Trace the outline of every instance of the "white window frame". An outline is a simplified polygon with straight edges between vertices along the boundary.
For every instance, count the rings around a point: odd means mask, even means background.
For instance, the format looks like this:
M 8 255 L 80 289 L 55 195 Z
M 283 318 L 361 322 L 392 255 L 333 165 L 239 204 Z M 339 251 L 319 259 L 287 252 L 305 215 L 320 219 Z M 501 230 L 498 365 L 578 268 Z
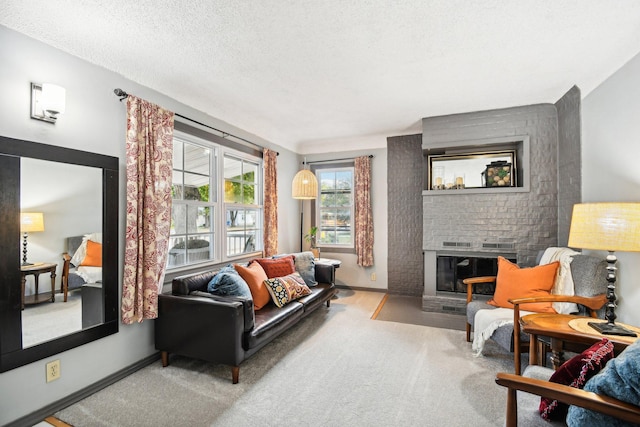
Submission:
M 218 264 L 249 256 L 262 250 L 263 220 L 263 207 L 262 202 L 263 194 L 263 158 L 226 147 L 185 132 L 174 130 L 174 138 L 210 150 L 210 202 L 172 200 L 173 203 L 195 206 L 207 206 L 213 208 L 212 235 L 213 257 L 205 260 L 182 264 L 166 268 L 166 272 L 175 272 L 209 264 Z M 255 250 L 232 256 L 227 256 L 226 208 L 232 204 L 224 202 L 224 161 L 225 155 L 252 163 L 257 164 L 257 182 L 255 192 L 255 204 L 237 204 L 238 209 L 252 209 L 258 211 L 259 224 L 256 232 L 259 237 L 255 243 Z
M 319 234 L 316 240 L 316 245 L 321 248 L 328 248 L 355 249 L 355 235 L 354 231 L 355 211 L 355 202 L 354 198 L 355 186 L 355 166 L 317 166 L 314 172 L 318 181 L 318 196 L 315 205 L 315 224 L 318 228 L 318 232 Z M 350 239 L 351 243 L 347 244 L 334 243 L 332 244 L 322 243 L 320 237 L 322 232 L 321 225 L 321 198 L 322 192 L 320 174 L 329 172 L 330 173 L 342 172 L 345 171 L 349 171 L 352 176 L 352 185 L 350 193 L 350 216 L 351 220 L 350 227 Z
M 220 223 L 224 236 L 222 244 L 223 256 L 225 260 L 229 260 L 246 257 L 250 253 L 262 251 L 263 241 L 262 237 L 264 232 L 263 216 L 263 159 L 225 147 L 221 147 L 219 162 L 220 168 L 220 184 L 219 192 L 222 204 Z M 237 160 L 256 164 L 257 182 L 255 192 L 254 190 L 255 204 L 249 204 L 225 202 L 224 197 L 225 184 L 224 179 L 224 162 L 225 156 L 231 157 Z M 259 221 L 259 225 L 256 232 L 257 236 L 254 243 L 255 247 L 255 251 L 244 252 L 240 254 L 229 256 L 227 254 L 228 250 L 227 243 L 229 240 L 227 236 L 226 212 L 229 207 L 234 207 L 238 210 L 257 210 L 257 221 Z

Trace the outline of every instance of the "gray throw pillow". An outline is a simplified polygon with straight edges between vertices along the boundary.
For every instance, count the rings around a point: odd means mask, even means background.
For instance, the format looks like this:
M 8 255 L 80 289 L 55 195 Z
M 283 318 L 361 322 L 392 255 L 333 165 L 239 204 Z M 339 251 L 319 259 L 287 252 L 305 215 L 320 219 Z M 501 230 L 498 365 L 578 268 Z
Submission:
M 305 282 L 306 285 L 310 287 L 317 286 L 318 283 L 315 279 L 315 264 L 313 252 L 307 251 L 305 252 L 293 253 L 294 259 L 294 263 L 296 271 L 298 272 Z M 282 254 L 272 257 L 275 258 L 279 258 L 290 254 Z
M 247 283 L 242 278 L 231 264 L 229 264 L 221 269 L 210 281 L 207 287 L 208 292 L 214 295 L 225 296 L 238 296 L 252 298 L 250 290 Z
M 608 396 L 636 405 L 640 402 L 640 340 L 636 340 L 618 356 L 608 362 L 604 369 L 590 379 L 584 386 L 584 390 Z M 596 427 L 615 427 L 636 425 L 609 416 L 576 406 L 570 406 L 566 421 L 569 427 L 585 426 Z

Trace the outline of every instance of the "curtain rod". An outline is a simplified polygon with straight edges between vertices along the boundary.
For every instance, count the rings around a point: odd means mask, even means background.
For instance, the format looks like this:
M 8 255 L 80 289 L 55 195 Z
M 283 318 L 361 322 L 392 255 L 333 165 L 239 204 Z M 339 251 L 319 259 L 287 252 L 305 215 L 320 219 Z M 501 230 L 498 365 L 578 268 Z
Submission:
M 226 138 L 228 136 L 241 140 L 245 142 L 261 149 L 264 149 L 264 147 L 246 139 L 229 133 L 216 128 L 201 122 L 182 115 L 178 113 L 173 113 L 177 116 L 184 119 L 208 128 L 216 131 L 222 133 L 222 138 Z M 122 101 L 128 97 L 128 93 L 123 90 L 119 88 L 114 89 L 114 94 L 121 98 L 118 100 Z M 279 152 L 275 153 L 279 156 Z
M 336 162 L 349 160 L 353 160 L 357 157 L 350 157 L 352 158 L 348 158 L 332 159 L 328 160 L 308 161 L 310 162 L 303 161 L 302 164 L 312 164 L 319 163 L 332 162 Z M 369 158 L 373 158 L 375 156 L 373 155 L 368 155 Z

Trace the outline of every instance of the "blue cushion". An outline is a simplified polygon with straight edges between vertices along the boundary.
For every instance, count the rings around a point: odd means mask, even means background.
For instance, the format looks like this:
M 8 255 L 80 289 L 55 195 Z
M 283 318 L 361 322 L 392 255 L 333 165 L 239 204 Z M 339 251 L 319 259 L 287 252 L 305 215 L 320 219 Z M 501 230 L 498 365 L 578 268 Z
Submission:
M 229 264 L 221 269 L 210 281 L 207 287 L 208 292 L 215 295 L 224 296 L 238 296 L 251 298 L 251 292 L 246 282 L 242 278 L 231 264 Z
M 608 396 L 636 405 L 640 402 L 640 340 L 637 340 L 623 351 L 619 356 L 609 361 L 603 370 L 588 381 L 585 386 L 584 390 Z M 569 427 L 579 426 L 604 427 L 629 426 L 636 425 L 599 413 L 576 406 L 570 406 L 566 421 Z

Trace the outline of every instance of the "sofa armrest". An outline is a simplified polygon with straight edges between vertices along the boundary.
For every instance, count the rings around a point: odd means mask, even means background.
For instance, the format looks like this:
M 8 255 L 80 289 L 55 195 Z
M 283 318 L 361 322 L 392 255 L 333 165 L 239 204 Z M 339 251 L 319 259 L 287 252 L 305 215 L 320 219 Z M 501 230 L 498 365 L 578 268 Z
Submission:
M 323 264 L 315 263 L 315 280 L 319 283 L 324 283 L 333 284 L 335 281 L 335 266 L 328 264 Z
M 158 296 L 159 310 L 158 317 L 155 321 L 155 346 L 157 350 L 169 352 L 203 360 L 236 366 L 244 359 L 244 350 L 242 346 L 245 319 L 243 305 L 241 301 L 221 301 L 210 298 L 195 296 L 179 296 L 163 294 Z

